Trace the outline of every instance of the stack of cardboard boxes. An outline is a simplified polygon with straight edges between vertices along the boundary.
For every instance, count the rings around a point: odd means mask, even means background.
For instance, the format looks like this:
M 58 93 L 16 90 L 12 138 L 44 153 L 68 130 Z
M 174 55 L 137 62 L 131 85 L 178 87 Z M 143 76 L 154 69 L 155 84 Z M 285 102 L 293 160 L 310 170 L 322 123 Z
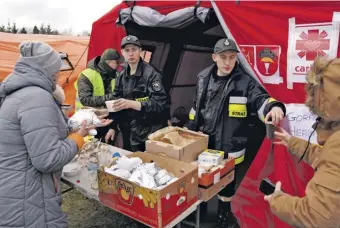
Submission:
M 134 183 L 104 172 L 103 170 L 98 170 L 99 196 L 101 202 L 107 206 L 152 227 L 164 227 L 172 221 L 199 200 L 208 201 L 234 179 L 234 168 L 235 164 L 234 159 L 223 160 L 224 155 L 219 152 L 208 150 L 208 135 L 191 131 L 186 129 L 175 127 L 167 127 L 156 132 L 150 135 L 149 139 L 146 143 L 146 151 L 143 153 L 133 153 L 128 157 L 139 157 L 145 162 L 154 162 L 171 173 L 179 179 L 158 191 L 141 187 Z M 203 172 L 199 172 L 199 168 L 202 164 L 211 167 Z
M 234 178 L 234 172 L 235 162 L 233 158 L 231 158 L 224 160 L 224 152 L 211 150 L 208 147 L 209 136 L 204 134 L 200 133 L 177 127 L 169 127 L 158 131 L 150 135 L 149 139 L 146 143 L 146 152 L 157 155 L 161 155 L 181 161 L 193 164 L 197 167 L 201 164 L 212 165 L 214 166 L 208 172 L 200 173 L 198 180 L 199 190 L 198 196 L 200 200 L 207 201 L 217 194 L 220 190 L 230 183 Z M 176 131 L 184 137 L 192 138 L 196 139 L 187 144 L 182 146 L 173 145 L 166 142 L 160 141 L 167 133 Z

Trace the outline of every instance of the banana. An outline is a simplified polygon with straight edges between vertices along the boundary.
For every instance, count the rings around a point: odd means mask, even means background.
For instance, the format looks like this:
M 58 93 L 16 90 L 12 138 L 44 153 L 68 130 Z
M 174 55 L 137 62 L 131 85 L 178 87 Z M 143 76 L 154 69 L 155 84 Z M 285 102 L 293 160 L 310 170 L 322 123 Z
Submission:
M 153 193 L 152 191 L 148 191 L 148 193 L 152 203 L 155 204 L 157 203 L 157 201 L 156 197 Z
M 143 202 L 145 207 L 148 207 L 148 202 L 143 196 Z
M 100 172 L 99 175 L 99 180 L 100 186 L 103 192 L 109 193 L 117 191 L 116 190 L 116 188 L 114 184 L 113 185 L 114 179 L 113 177 L 102 172 Z
M 136 188 L 136 193 L 139 197 L 140 194 L 142 197 L 143 202 L 145 206 L 146 207 L 150 206 L 150 208 L 155 208 L 156 202 L 157 204 L 157 199 L 155 195 L 152 191 L 145 189 L 141 187 L 137 187 L 139 188 Z
M 143 199 L 145 199 L 149 202 L 151 202 L 151 199 L 147 191 L 147 190 L 141 188 L 140 190 L 142 193 Z

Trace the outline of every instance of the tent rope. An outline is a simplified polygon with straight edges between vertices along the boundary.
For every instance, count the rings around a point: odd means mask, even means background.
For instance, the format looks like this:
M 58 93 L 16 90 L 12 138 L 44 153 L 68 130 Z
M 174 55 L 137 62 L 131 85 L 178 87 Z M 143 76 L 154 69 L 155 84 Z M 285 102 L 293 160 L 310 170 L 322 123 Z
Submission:
M 80 57 L 78 61 L 75 65 L 73 69 L 70 73 L 68 77 L 67 77 L 65 81 L 62 85 L 62 87 L 63 89 L 65 85 L 69 83 L 69 79 L 78 65 L 80 61 L 83 57 L 89 47 L 89 46 L 88 44 L 86 48 Z

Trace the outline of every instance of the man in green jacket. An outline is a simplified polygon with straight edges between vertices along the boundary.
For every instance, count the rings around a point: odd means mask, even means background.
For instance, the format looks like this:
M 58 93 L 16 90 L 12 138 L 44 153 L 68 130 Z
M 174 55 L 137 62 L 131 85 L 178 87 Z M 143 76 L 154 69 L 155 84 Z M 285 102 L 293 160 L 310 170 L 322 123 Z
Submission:
M 88 68 L 81 72 L 75 84 L 76 92 L 76 101 L 75 106 L 77 111 L 84 106 L 98 108 L 105 107 L 105 101 L 112 100 L 113 98 L 113 94 L 117 72 L 117 67 L 125 60 L 116 50 L 112 49 L 106 49 L 101 56 L 97 56 L 88 63 Z M 102 139 L 108 142 L 110 139 L 113 140 L 114 134 L 114 130 L 110 130 L 107 128 L 101 128 L 97 129 L 98 133 L 97 137 Z

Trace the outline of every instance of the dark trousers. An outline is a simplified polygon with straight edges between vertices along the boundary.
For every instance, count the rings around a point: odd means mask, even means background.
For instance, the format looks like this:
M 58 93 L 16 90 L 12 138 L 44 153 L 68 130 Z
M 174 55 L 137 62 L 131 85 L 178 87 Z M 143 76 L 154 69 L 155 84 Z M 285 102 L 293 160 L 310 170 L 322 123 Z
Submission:
M 225 197 L 232 197 L 235 193 L 238 187 L 241 183 L 249 168 L 251 163 L 250 162 L 246 162 L 246 160 L 241 163 L 235 166 L 235 171 L 234 180 L 223 189 L 220 191 L 218 195 Z
M 97 135 L 94 137 L 96 138 L 100 140 L 100 141 L 105 143 L 105 137 L 110 128 L 111 127 L 108 126 L 104 127 L 96 128 L 97 132 Z
M 135 144 L 130 143 L 133 141 L 131 139 L 131 130 L 128 126 L 124 126 L 120 128 L 122 134 L 123 142 L 123 149 L 126 150 L 133 152 L 138 152 L 136 151 L 143 152 L 145 151 L 145 142 L 139 143 L 137 143 L 133 142 Z
M 248 138 L 248 142 L 246 150 L 245 157 L 244 161 L 239 164 L 235 166 L 235 177 L 233 182 L 228 185 L 223 189 L 220 191 L 219 195 L 225 197 L 232 197 L 235 193 L 238 187 L 241 183 L 249 168 L 255 158 L 258 151 L 263 141 L 265 134 L 265 127 L 262 122 L 257 122 L 257 124 L 252 126 Z

